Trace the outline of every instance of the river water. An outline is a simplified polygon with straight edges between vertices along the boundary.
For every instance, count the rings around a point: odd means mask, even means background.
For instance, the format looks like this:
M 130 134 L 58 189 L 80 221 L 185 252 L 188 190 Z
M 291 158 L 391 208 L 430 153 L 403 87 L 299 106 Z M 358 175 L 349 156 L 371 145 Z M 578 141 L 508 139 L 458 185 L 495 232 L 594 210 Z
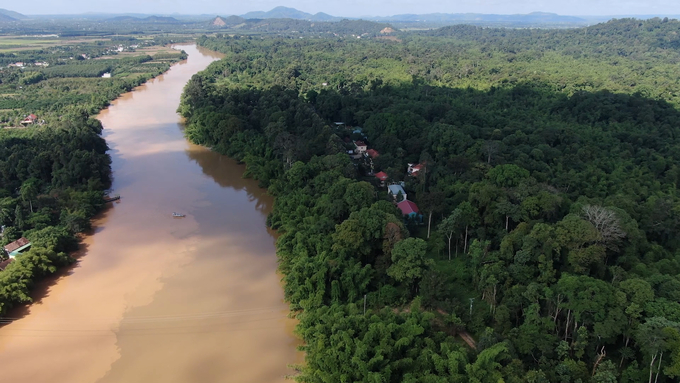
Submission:
M 77 264 L 36 288 L 34 303 L 11 314 L 19 319 L 0 329 L 0 358 L 3 362 L 0 382 L 146 382 L 236 382 L 261 383 L 284 382 L 284 375 L 293 373 L 286 365 L 303 360 L 296 348 L 298 341 L 292 333 L 295 322 L 288 318 L 275 256 L 274 235 L 265 228 L 265 220 L 273 202 L 254 181 L 240 178 L 245 168 L 228 158 L 187 142 L 183 136 L 177 109 L 183 87 L 192 76 L 218 58 L 215 53 L 183 45 L 190 58 L 172 67 L 167 73 L 120 97 L 99 115 L 112 155 L 113 189 L 123 197 L 95 221 L 95 233 L 85 239 Z M 187 215 L 183 219 L 170 216 L 174 211 Z

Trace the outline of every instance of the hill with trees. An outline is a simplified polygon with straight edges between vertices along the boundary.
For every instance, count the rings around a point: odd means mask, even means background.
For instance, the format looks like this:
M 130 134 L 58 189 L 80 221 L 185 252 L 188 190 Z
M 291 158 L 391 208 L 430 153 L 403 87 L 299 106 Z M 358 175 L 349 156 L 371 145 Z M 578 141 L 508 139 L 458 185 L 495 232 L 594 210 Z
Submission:
M 674 77 L 680 21 L 656 19 L 645 21 L 626 19 L 577 30 L 505 30 L 461 26 L 426 32 L 398 34 L 398 40 L 247 38 L 200 38 L 199 44 L 225 53 L 227 57 L 195 76 L 186 87 L 180 111 L 188 120 L 187 137 L 247 163 L 247 175 L 258 179 L 277 200 L 267 223 L 281 234 L 276 244 L 288 303 L 300 322 L 297 332 L 305 342 L 306 361 L 296 379 L 301 382 L 358 381 L 416 382 L 670 382 L 680 376 L 680 244 L 676 237 L 679 227 L 680 88 Z M 422 218 L 404 218 L 395 201 L 372 172 L 385 171 L 389 183 L 402 183 L 409 200 L 417 203 Z M 360 139 L 380 155 L 353 160 L 346 153 Z M 414 163 L 420 164 L 417 174 L 407 171 Z
M 0 9 L 0 14 L 3 15 L 7 16 L 15 20 L 23 20 L 28 18 L 28 17 L 20 13 L 13 11 L 5 9 Z

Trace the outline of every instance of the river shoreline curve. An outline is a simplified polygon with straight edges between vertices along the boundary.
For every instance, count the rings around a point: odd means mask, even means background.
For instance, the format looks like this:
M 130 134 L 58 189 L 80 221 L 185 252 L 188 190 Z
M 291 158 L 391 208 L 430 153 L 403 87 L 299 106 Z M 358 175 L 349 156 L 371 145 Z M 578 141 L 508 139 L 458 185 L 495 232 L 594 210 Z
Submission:
M 264 223 L 274 201 L 254 180 L 243 179 L 244 166 L 229 158 L 188 142 L 184 137 L 176 110 L 185 84 L 192 76 L 220 57 L 215 53 L 191 45 L 182 47 L 189 55 L 188 59 L 172 66 L 169 71 L 120 97 L 98 115 L 112 156 L 113 188 L 123 198 L 93 220 L 94 233 L 85 238 L 76 264 L 36 288 L 36 301 L 25 308 L 21 318 L 0 329 L 0 354 L 7 362 L 2 376 L 9 381 L 52 382 L 283 382 L 292 371 L 285 366 L 301 362 L 303 356 L 296 348 L 300 341 L 292 334 L 296 322 L 288 317 L 274 249 L 275 238 Z M 172 211 L 187 215 L 181 218 L 172 217 Z

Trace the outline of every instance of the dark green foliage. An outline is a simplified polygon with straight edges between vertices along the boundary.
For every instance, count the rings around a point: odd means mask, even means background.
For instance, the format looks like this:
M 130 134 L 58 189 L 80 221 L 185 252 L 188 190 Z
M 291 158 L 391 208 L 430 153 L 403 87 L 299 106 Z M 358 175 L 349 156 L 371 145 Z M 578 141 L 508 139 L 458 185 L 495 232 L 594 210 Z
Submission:
M 298 379 L 305 382 L 340 381 L 582 382 L 630 382 L 650 379 L 668 383 L 677 375 L 680 274 L 679 209 L 680 112 L 676 109 L 680 87 L 669 80 L 680 57 L 673 42 L 677 38 L 678 22 L 619 20 L 604 25 L 569 31 L 499 30 L 459 27 L 404 37 L 401 43 L 370 41 L 202 38 L 199 43 L 226 53 L 228 59 L 215 63 L 188 83 L 179 112 L 188 118 L 187 137 L 247 162 L 248 174 L 258 179 L 278 200 L 267 222 L 282 233 L 277 245 L 287 300 L 302 319 L 298 330 L 306 343 L 307 363 Z M 404 181 L 409 200 L 416 201 L 437 230 L 428 238 L 428 228 L 402 220 L 389 204 L 385 191 L 359 181 L 371 169 L 363 159 L 353 163 L 343 153 L 343 139 L 359 138 L 335 123 L 362 127 L 370 146 L 381 153 L 374 162 L 394 181 Z M 411 348 L 393 354 L 395 334 L 417 313 L 422 332 L 403 341 Z M 465 328 L 479 339 L 476 352 L 464 356 L 448 337 Z M 408 353 L 415 347 L 434 361 L 448 360 L 449 369 L 439 369 Z M 405 175 L 408 163 L 425 164 L 416 175 Z M 418 306 L 406 314 L 408 303 L 422 301 L 425 312 Z

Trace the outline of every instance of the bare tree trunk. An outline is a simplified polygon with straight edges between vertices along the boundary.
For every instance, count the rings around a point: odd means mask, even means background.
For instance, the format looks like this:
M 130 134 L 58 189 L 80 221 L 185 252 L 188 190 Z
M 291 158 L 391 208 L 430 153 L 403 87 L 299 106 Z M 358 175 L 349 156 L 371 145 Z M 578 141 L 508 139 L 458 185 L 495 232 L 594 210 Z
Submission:
M 464 249 L 464 253 L 467 253 L 467 248 L 468 232 L 468 226 L 466 226 L 465 235 Z
M 505 226 L 506 232 L 508 231 L 509 221 L 509 216 L 506 215 L 506 222 Z
M 568 313 L 566 322 L 565 327 L 564 341 L 566 341 L 568 336 L 568 331 L 570 319 L 571 310 L 569 310 Z
M 623 347 L 627 347 L 629 343 L 630 338 L 628 335 L 626 338 L 625 346 Z M 620 369 L 622 366 L 624 361 L 624 357 L 622 355 L 619 367 Z
M 650 366 L 649 383 L 652 383 L 653 369 L 653 365 L 656 359 L 656 354 L 654 354 L 650 363 Z
M 458 248 L 459 238 L 457 238 L 456 245 L 455 244 L 456 248 L 456 253 L 455 255 L 457 259 L 458 256 Z
M 594 364 L 591 377 L 592 376 L 594 376 L 597 368 L 606 355 L 606 353 L 604 349 L 604 346 L 602 346 L 602 348 L 598 354 L 598 356 L 596 361 Z
M 661 365 L 663 356 L 663 350 L 660 355 L 658 366 L 658 367 L 655 379 L 655 383 L 657 383 L 659 374 L 660 372 Z
M 428 232 L 427 237 L 429 240 L 430 236 L 431 220 L 432 215 L 432 211 L 430 209 L 428 220 Z
M 449 262 L 451 259 L 451 239 L 453 234 L 451 233 L 448 237 L 448 250 Z

